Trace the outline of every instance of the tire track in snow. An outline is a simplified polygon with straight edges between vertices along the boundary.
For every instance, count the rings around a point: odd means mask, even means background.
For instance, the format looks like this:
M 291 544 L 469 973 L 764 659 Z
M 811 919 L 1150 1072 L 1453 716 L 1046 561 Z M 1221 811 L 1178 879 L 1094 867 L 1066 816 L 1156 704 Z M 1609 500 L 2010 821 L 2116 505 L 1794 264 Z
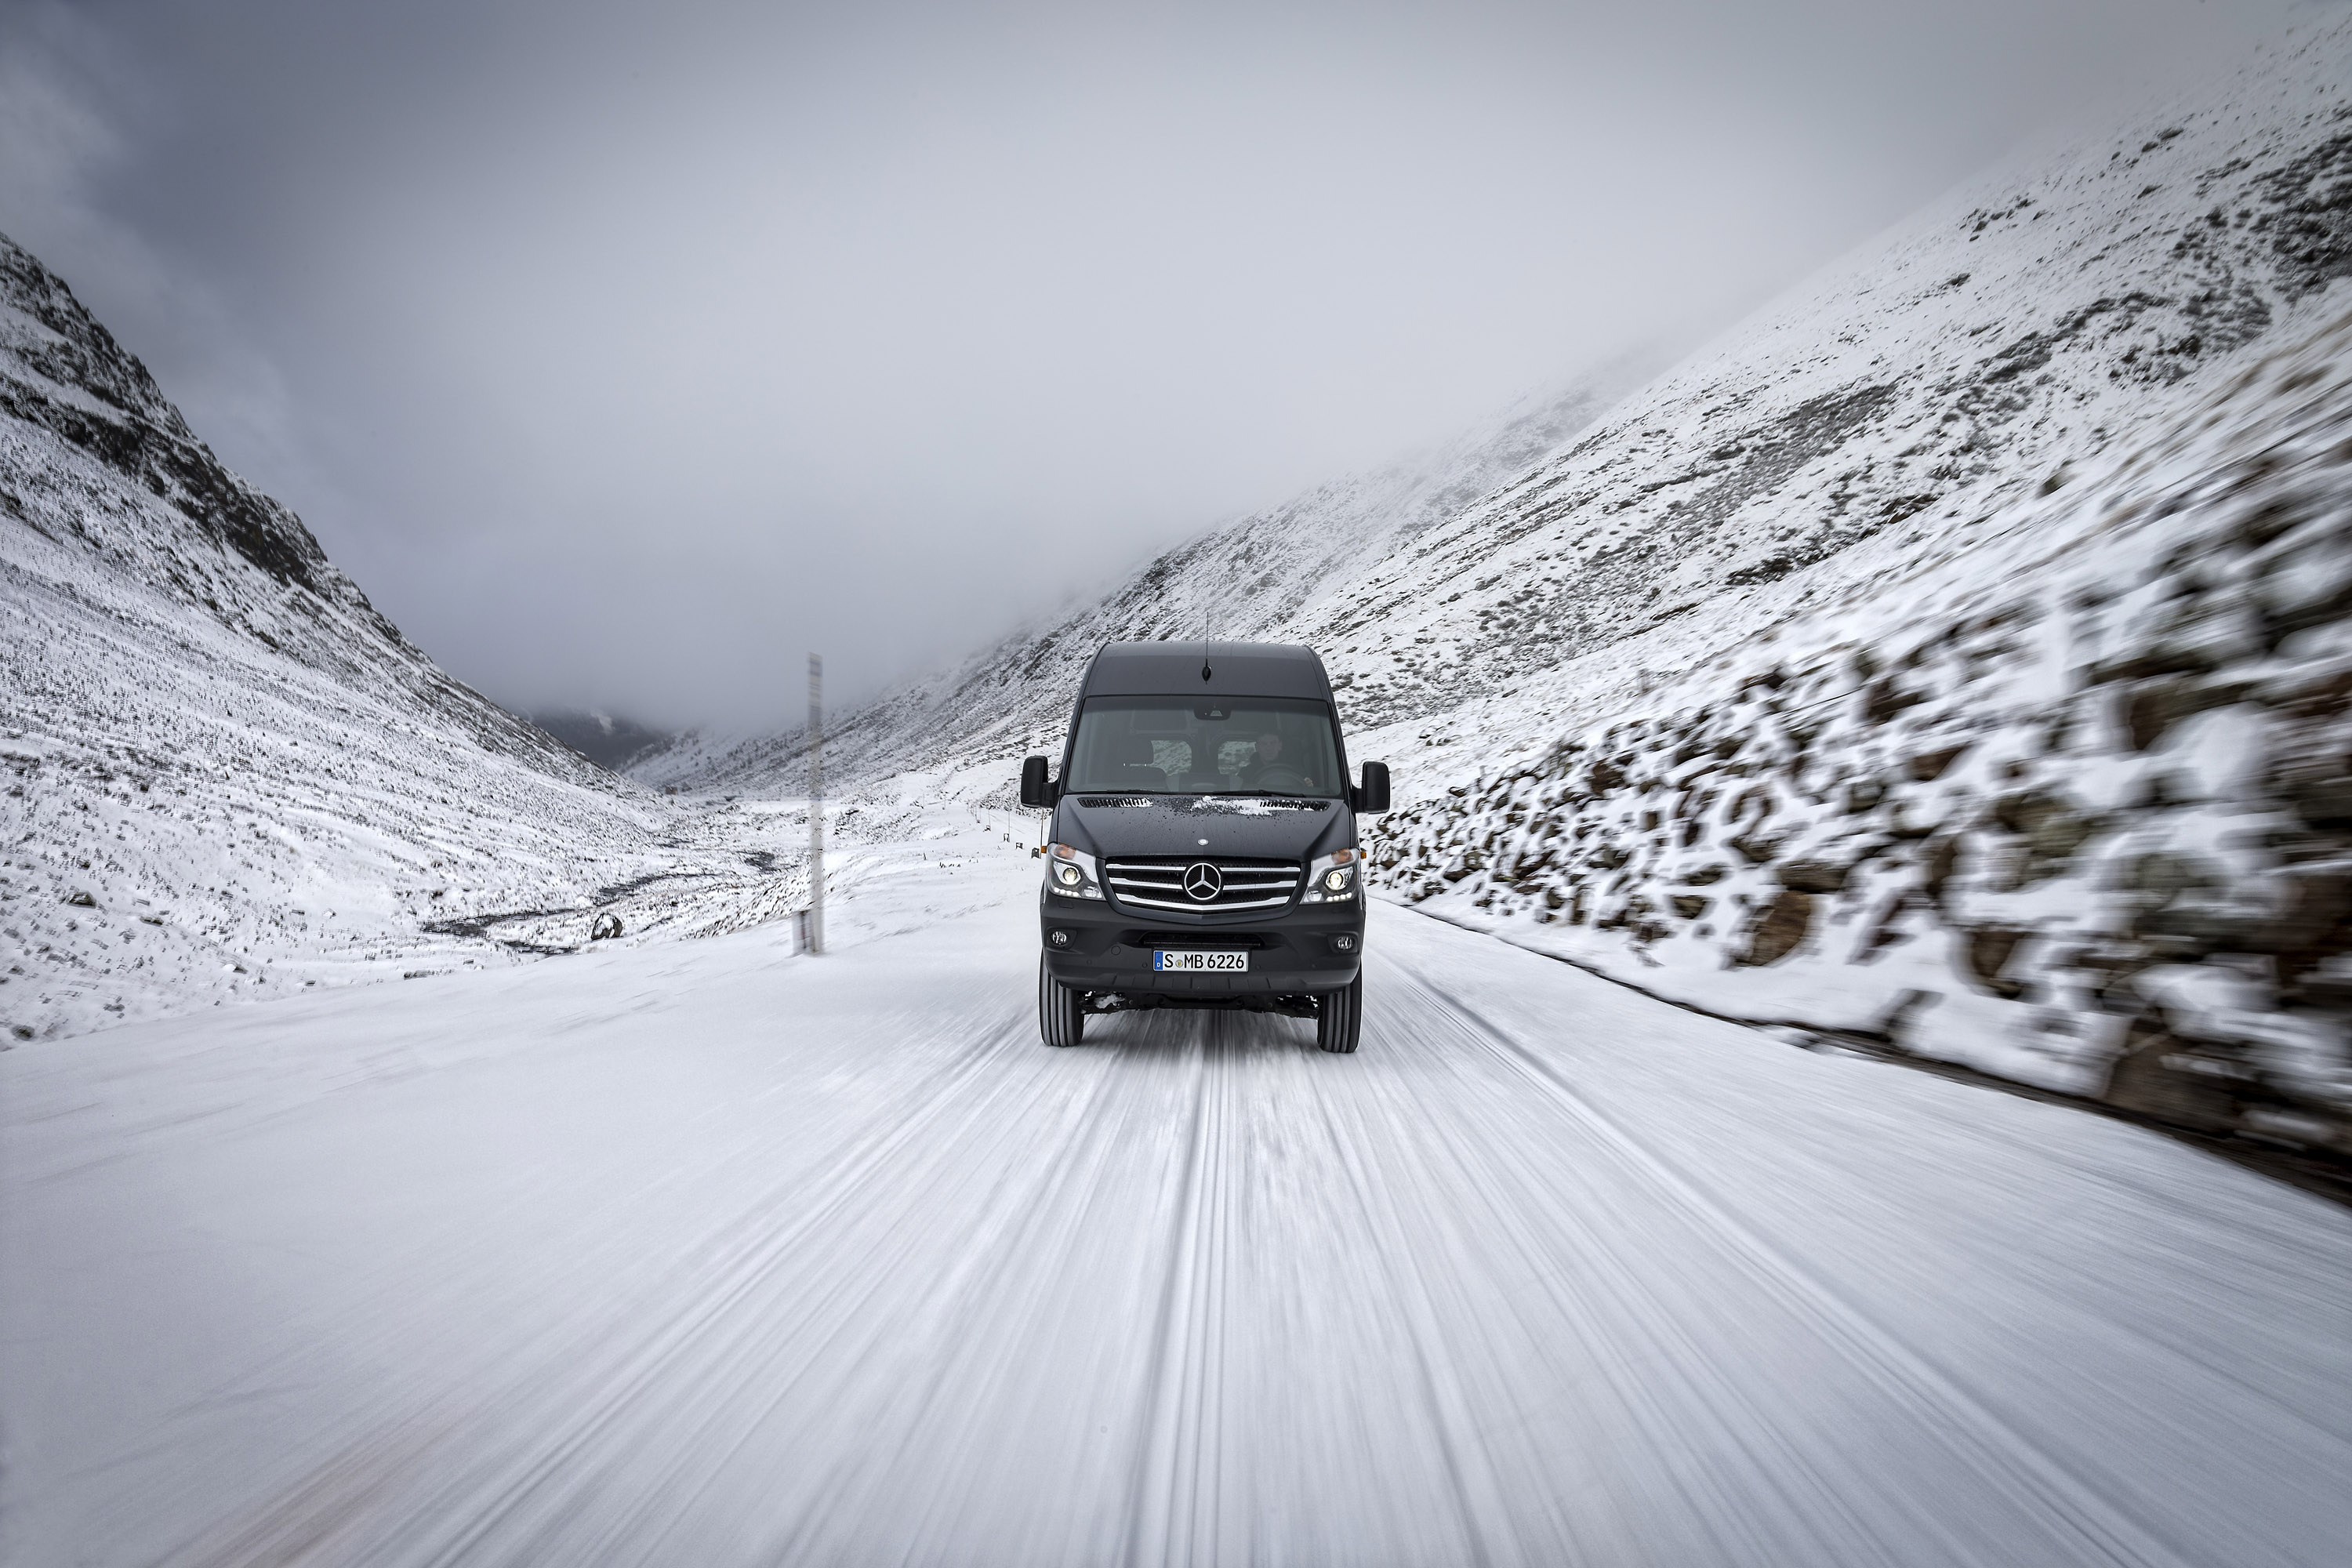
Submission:
M 1226 1016 L 1211 1014 L 1186 1049 L 1192 1077 L 1188 1121 L 1173 1184 L 1178 1195 L 1167 1239 L 1165 1273 L 1150 1339 L 1151 1375 L 1130 1485 L 1123 1562 L 1130 1568 L 1192 1562 L 1194 1533 L 1201 1522 L 1202 1474 L 1215 1475 L 1213 1458 L 1201 1452 L 1214 1415 L 1211 1372 L 1223 1328 L 1218 1308 L 1222 1284 L 1225 1134 L 1229 1119 Z
M 1400 1226 L 1395 1201 L 1380 1201 L 1359 1142 L 1341 1130 L 1333 1101 L 1338 1087 L 1318 1080 L 1314 1086 L 1317 1108 L 1368 1230 L 1379 1239 L 1375 1256 L 1392 1299 L 1405 1304 L 1419 1395 L 1424 1405 L 1456 1512 L 1454 1527 L 1466 1550 L 1464 1561 L 1482 1568 L 1496 1560 L 1479 1520 L 1507 1521 L 1510 1511 L 1496 1506 L 1502 1495 L 1491 1468 L 1480 1462 L 1475 1485 L 1471 1478 L 1476 1426 L 1459 1396 L 1463 1379 L 1438 1370 L 1450 1358 L 1447 1341 L 1420 1270 L 1404 1270 L 1400 1261 L 1418 1255 Z
M 1942 1408 L 1958 1418 L 1946 1428 L 1956 1454 L 2008 1495 L 2033 1500 L 2046 1521 L 2108 1563 L 2190 1567 L 2189 1563 L 2137 1525 L 2122 1508 L 1787 1253 L 1763 1237 L 1676 1166 L 1601 1112 L 1544 1058 L 1412 965 L 1391 959 L 1398 973 L 1467 1026 L 1467 1035 L 1558 1103 L 1601 1152 L 1653 1185 L 1764 1282 L 1814 1321 L 1883 1387 L 1910 1408 Z

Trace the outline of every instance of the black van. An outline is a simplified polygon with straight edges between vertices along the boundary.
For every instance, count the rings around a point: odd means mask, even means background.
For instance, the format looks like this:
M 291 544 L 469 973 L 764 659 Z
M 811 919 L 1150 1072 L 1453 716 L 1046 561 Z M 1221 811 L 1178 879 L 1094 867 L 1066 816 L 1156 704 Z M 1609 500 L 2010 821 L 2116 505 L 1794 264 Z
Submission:
M 1105 644 L 1089 665 L 1073 713 L 1058 782 L 1048 779 L 1045 757 L 1025 759 L 1020 789 L 1023 805 L 1054 809 L 1041 905 L 1040 1026 L 1048 1046 L 1077 1045 L 1087 1014 L 1164 1007 L 1234 1008 L 1315 1017 L 1321 1049 L 1353 1052 L 1360 1037 L 1365 909 L 1356 816 L 1389 809 L 1388 769 L 1366 763 L 1360 785 L 1352 785 L 1327 676 L 1313 649 L 1283 644 L 1164 642 Z

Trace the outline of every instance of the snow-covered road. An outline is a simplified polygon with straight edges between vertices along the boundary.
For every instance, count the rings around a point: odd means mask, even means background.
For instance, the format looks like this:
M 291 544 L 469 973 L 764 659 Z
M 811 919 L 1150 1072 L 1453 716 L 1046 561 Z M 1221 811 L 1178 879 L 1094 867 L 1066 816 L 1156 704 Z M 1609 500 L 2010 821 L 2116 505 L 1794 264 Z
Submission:
M 2352 1553 L 2352 1214 L 2137 1129 L 1698 1019 L 1478 935 L 1377 907 L 1362 1052 L 1325 1058 L 1299 1020 L 1181 1014 L 1097 1022 L 1084 1048 L 1046 1050 L 1033 1026 L 1032 865 L 1003 854 L 873 879 L 843 910 L 835 953 L 788 959 L 778 927 L 215 1012 L 0 1053 L 5 1562 L 16 1564 L 768 1563 L 2327 1564 Z

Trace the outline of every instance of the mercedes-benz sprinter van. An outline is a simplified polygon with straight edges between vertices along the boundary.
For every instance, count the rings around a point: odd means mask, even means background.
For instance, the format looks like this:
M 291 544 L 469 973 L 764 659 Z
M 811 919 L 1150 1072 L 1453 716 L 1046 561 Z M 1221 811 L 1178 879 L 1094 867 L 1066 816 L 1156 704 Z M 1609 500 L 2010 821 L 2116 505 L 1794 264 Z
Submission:
M 1326 672 L 1312 648 L 1274 644 L 1151 642 L 1105 644 L 1091 661 L 1077 696 L 1057 779 L 1043 756 L 1024 762 L 1022 804 L 1053 811 L 1041 900 L 1040 1030 L 1048 1046 L 1077 1045 L 1088 1014 L 1164 1007 L 1247 1009 L 1314 1017 L 1322 1050 L 1353 1052 L 1360 1029 L 1365 900 L 1357 816 L 1389 809 L 1389 775 L 1384 764 L 1368 762 L 1353 784 Z

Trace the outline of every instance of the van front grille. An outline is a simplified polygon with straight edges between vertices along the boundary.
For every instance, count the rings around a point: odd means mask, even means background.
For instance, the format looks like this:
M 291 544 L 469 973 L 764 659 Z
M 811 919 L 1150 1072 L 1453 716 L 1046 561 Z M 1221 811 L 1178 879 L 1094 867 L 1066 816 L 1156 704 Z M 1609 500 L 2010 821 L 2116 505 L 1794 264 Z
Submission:
M 1140 949 L 1159 948 L 1267 951 L 1279 945 L 1262 933 L 1212 927 L 1172 931 L 1132 931 L 1120 933 L 1122 943 Z
M 1152 857 L 1106 860 L 1104 872 L 1111 899 L 1129 907 L 1203 912 L 1267 910 L 1287 906 L 1297 895 L 1303 869 L 1297 861 L 1170 857 Z

